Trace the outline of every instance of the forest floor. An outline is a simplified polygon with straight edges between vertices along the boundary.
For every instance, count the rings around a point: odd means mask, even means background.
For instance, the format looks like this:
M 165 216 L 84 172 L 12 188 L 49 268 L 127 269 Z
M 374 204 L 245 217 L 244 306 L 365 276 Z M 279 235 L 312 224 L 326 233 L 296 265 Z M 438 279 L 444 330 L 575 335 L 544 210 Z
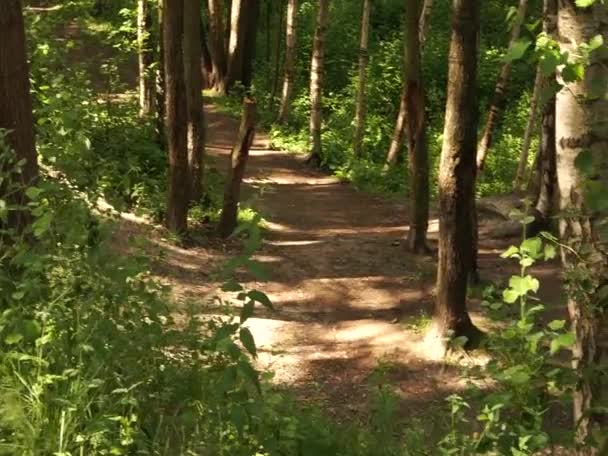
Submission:
M 258 282 L 245 272 L 239 279 L 247 289 L 259 289 L 270 297 L 275 310 L 258 309 L 249 324 L 258 346 L 260 367 L 274 372 L 274 383 L 295 393 L 301 401 L 320 403 L 329 413 L 339 416 L 364 413 L 368 410 L 370 394 L 379 379 L 392 386 L 409 411 L 422 411 L 440 404 L 449 393 L 463 389 L 464 384 L 458 374 L 459 364 L 472 358 L 446 360 L 424 341 L 425 327 L 432 313 L 436 265 L 436 258 L 414 256 L 405 250 L 408 220 L 408 204 L 355 190 L 350 184 L 305 165 L 305 157 L 271 149 L 267 135 L 259 131 L 253 145 L 245 179 L 245 201 L 264 217 L 263 245 L 253 258 L 263 264 L 270 275 L 269 281 Z M 210 228 L 200 232 L 206 241 L 193 246 L 179 247 L 163 239 L 162 232 L 133 217 L 125 217 L 118 237 L 123 239 L 142 234 L 164 252 L 155 259 L 154 273 L 171 287 L 178 307 L 197 301 L 202 313 L 213 313 L 201 301 L 213 296 L 219 284 L 213 282 L 213 272 L 226 260 L 239 252 L 239 242 L 223 242 L 210 236 Z M 510 244 L 518 239 L 492 239 L 493 230 L 505 221 L 491 217 L 480 217 L 480 272 L 484 280 L 505 281 L 518 268 L 498 256 Z M 212 167 L 224 171 L 238 128 L 239 121 L 219 112 L 212 106 L 207 108 L 207 149 Z M 543 298 L 557 305 L 561 301 L 558 265 L 551 263 L 534 268 L 544 290 Z M 471 316 L 480 327 L 489 328 L 479 312 L 479 300 L 472 298 L 470 304 Z M 429 234 L 431 246 L 436 246 L 438 225 L 436 214 L 432 212 Z

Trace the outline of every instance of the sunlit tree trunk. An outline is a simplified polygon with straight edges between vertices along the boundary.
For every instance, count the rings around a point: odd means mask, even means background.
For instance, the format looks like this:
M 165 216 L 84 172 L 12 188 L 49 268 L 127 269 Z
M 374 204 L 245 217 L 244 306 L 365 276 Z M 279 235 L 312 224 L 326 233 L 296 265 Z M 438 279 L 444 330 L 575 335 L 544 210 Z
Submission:
M 296 33 L 296 29 L 298 6 L 298 0 L 288 0 L 286 26 L 286 39 L 285 60 L 283 85 L 278 119 L 279 123 L 286 123 L 289 117 L 295 74 L 296 42 L 297 37 Z
M 225 28 L 223 19 L 224 9 L 222 0 L 208 0 L 209 22 L 209 48 L 212 60 L 214 89 L 219 93 L 226 94 L 226 85 L 227 57 L 225 43 Z
M 187 100 L 185 86 L 183 51 L 182 50 L 184 11 L 184 0 L 164 0 L 163 38 L 165 55 L 164 61 L 166 108 L 166 127 L 168 138 L 169 168 L 169 178 L 167 212 L 165 223 L 170 231 L 180 234 L 187 232 L 187 217 L 190 192 L 188 165 L 187 128 L 188 117 L 187 112 Z
M 4 139 L 14 152 L 16 161 L 25 160 L 19 179 L 23 187 L 34 184 L 38 176 L 38 166 L 33 127 L 32 102 L 30 92 L 29 69 L 27 58 L 24 25 L 21 2 L 17 0 L 1 0 L 0 5 L 0 129 L 9 131 Z M 24 211 L 9 213 L 8 226 L 21 231 L 30 221 L 29 215 Z M 19 205 L 26 204 L 27 200 L 22 187 L 17 193 L 8 198 L 11 203 Z M 0 183 L 0 199 L 6 199 L 4 183 Z
M 190 175 L 190 200 L 195 203 L 200 200 L 202 193 L 202 181 L 204 161 L 204 113 L 203 109 L 201 59 L 202 55 L 200 8 L 200 0 L 184 0 L 184 35 L 183 46 L 188 115 L 187 131 L 188 141 L 188 159 Z
M 137 28 L 138 38 L 139 87 L 139 94 L 140 116 L 146 116 L 152 114 L 153 110 L 153 100 L 154 96 L 153 79 L 149 69 L 153 63 L 153 51 L 151 45 L 151 39 L 152 20 L 149 7 L 148 0 L 138 0 L 138 24 Z
M 369 34 L 371 7 L 371 0 L 363 0 L 363 10 L 361 24 L 360 44 L 359 53 L 359 60 L 358 79 L 356 101 L 355 126 L 355 131 L 353 144 L 354 156 L 361 157 L 363 153 L 363 140 L 365 129 L 366 106 L 365 99 L 366 85 L 367 67 L 369 59 L 368 50 Z
M 529 150 L 531 142 L 537 122 L 538 103 L 543 81 L 541 69 L 537 68 L 533 92 L 528 120 L 525 132 L 516 175 L 514 183 L 514 189 L 519 190 L 524 182 L 526 171 L 528 164 Z
M 312 164 L 319 165 L 321 161 L 321 156 L 322 146 L 321 139 L 322 117 L 322 99 L 323 83 L 324 61 L 324 43 L 329 11 L 329 0 L 319 0 L 318 5 L 318 11 L 316 21 L 313 48 L 311 69 L 310 92 L 311 109 L 310 110 L 310 155 L 307 161 Z
M 242 80 L 242 57 L 244 42 L 244 28 L 246 7 L 243 3 L 248 0 L 232 0 L 231 7 L 230 26 L 230 30 L 228 52 L 228 63 L 226 81 L 226 88 L 229 92 L 235 82 Z
M 434 336 L 443 337 L 450 333 L 455 336 L 466 336 L 474 340 L 478 333 L 467 312 L 466 302 L 468 274 L 471 265 L 472 221 L 470 213 L 471 203 L 474 199 L 474 189 L 476 170 L 476 146 L 478 119 L 477 68 L 477 47 L 480 3 L 476 0 L 453 0 L 451 41 L 450 45 L 446 113 L 439 176 L 439 252 L 437 282 L 437 293 L 434 315 Z
M 560 234 L 562 242 L 574 251 L 562 247 L 562 259 L 565 271 L 571 327 L 575 335 L 575 342 L 572 348 L 573 366 L 578 377 L 573 397 L 573 409 L 577 440 L 582 446 L 594 428 L 601 434 L 599 425 L 606 422 L 606 415 L 593 407 L 603 407 L 608 394 L 608 384 L 605 373 L 599 372 L 600 364 L 608 362 L 608 303 L 606 297 L 608 282 L 608 234 L 600 229 L 607 220 L 606 193 L 608 186 L 608 156 L 605 151 L 608 141 L 608 53 L 600 51 L 593 54 L 582 81 L 569 83 L 556 95 L 556 142 L 559 207 L 562 214 L 560 221 Z M 603 37 L 604 43 L 608 42 L 608 6 L 599 2 L 588 8 L 577 7 L 575 0 L 558 0 L 557 37 L 562 53 L 577 54 L 576 47 L 599 35 Z M 581 153 L 586 154 L 586 170 L 581 170 L 577 165 L 577 159 Z M 593 451 L 581 449 L 580 454 L 599 454 Z
M 386 163 L 387 167 L 394 166 L 397 162 L 403 143 L 403 139 L 405 135 L 406 125 L 406 112 L 407 108 L 406 91 L 406 86 L 404 82 L 400 97 L 400 103 L 391 141 L 386 159 Z M 420 23 L 418 27 L 421 52 L 425 41 L 426 32 L 428 28 L 429 20 L 433 4 L 433 0 L 425 0 L 420 15 Z M 404 63 L 407 59 L 407 46 L 404 45 Z
M 408 142 L 410 182 L 410 209 L 412 220 L 409 227 L 408 246 L 414 253 L 426 253 L 428 250 L 426 242 L 426 237 L 428 226 L 429 202 L 429 171 L 426 126 L 425 99 L 425 92 L 423 82 L 419 26 L 419 20 L 422 0 L 409 0 L 406 12 L 407 20 L 407 34 L 406 38 L 407 48 L 405 65 L 406 69 L 405 83 L 406 89 L 406 111 Z
M 479 170 L 483 170 L 488 151 L 492 144 L 495 131 L 504 107 L 506 88 L 512 65 L 512 61 L 506 61 L 502 66 L 496 84 L 494 93 L 486 121 L 481 140 L 479 141 L 477 155 L 477 166 Z M 516 17 L 513 24 L 509 46 L 509 50 L 513 47 L 519 38 L 522 25 L 525 19 L 528 0 L 519 0 L 519 4 Z

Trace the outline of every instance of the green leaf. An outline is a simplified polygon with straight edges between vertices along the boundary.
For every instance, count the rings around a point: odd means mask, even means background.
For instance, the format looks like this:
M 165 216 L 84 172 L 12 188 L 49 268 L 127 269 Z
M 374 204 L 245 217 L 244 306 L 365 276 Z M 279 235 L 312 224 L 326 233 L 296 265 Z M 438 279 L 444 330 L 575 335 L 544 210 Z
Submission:
M 564 320 L 554 320 L 547 325 L 551 330 L 556 331 L 563 329 L 565 327 L 566 321 Z
M 577 6 L 582 8 L 586 8 L 594 4 L 596 0 L 576 0 L 576 2 L 575 2 Z
M 515 246 L 510 246 L 507 250 L 500 255 L 501 258 L 510 258 L 515 257 L 517 256 L 519 252 L 519 248 Z
M 5 337 L 4 342 L 8 345 L 14 345 L 19 343 L 23 339 L 23 335 L 19 333 L 13 333 L 9 334 Z
M 528 38 L 522 38 L 513 43 L 513 44 L 508 50 L 504 57 L 503 56 L 503 61 L 507 62 L 511 62 L 522 58 L 532 43 Z
M 550 353 L 553 354 L 557 353 L 562 347 L 571 347 L 575 341 L 575 337 L 573 333 L 569 332 L 560 335 L 551 341 L 550 348 Z
M 602 35 L 599 34 L 592 38 L 588 44 L 589 51 L 593 51 L 600 48 L 604 43 Z
M 219 393 L 223 393 L 231 390 L 235 388 L 237 376 L 237 370 L 235 366 L 228 366 L 222 370 L 222 374 L 220 378 L 216 387 Z
M 31 200 L 37 200 L 40 195 L 43 191 L 43 190 L 37 187 L 28 187 L 25 193 L 27 197 Z
M 544 256 L 545 260 L 550 260 L 556 257 L 557 251 L 555 245 L 551 244 L 545 244 L 544 249 Z
M 273 306 L 270 300 L 266 294 L 260 291 L 256 290 L 252 290 L 247 293 L 248 297 L 252 300 L 259 303 L 265 307 L 272 310 Z
M 503 292 L 503 299 L 505 303 L 511 304 L 515 302 L 519 298 L 519 294 L 513 290 L 511 289 L 505 289 Z
M 539 258 L 542 247 L 542 243 L 541 238 L 535 237 L 533 238 L 529 238 L 522 242 L 521 246 L 521 250 L 529 254 L 533 258 Z
M 252 316 L 254 312 L 254 301 L 248 301 L 246 302 L 245 302 L 241 310 L 240 317 L 240 323 L 242 324 Z
M 523 277 L 519 276 L 514 276 L 510 278 L 509 285 L 510 289 L 511 289 L 520 296 L 524 296 L 529 292 L 537 292 L 539 288 L 539 280 L 529 275 Z
M 248 328 L 241 328 L 239 334 L 239 338 L 242 344 L 253 357 L 257 357 L 257 351 L 255 342 L 253 336 Z
M 565 66 L 562 70 L 561 75 L 565 83 L 579 81 L 583 79 L 585 71 L 585 66 L 581 63 L 573 63 Z
M 244 360 L 240 360 L 238 364 L 238 371 L 241 377 L 248 381 L 256 387 L 258 393 L 261 393 L 261 387 L 259 381 L 258 375 L 254 368 L 251 365 L 251 364 Z
M 575 164 L 576 168 L 586 174 L 591 174 L 594 172 L 593 155 L 592 151 L 589 149 L 584 149 L 578 154 L 575 160 Z

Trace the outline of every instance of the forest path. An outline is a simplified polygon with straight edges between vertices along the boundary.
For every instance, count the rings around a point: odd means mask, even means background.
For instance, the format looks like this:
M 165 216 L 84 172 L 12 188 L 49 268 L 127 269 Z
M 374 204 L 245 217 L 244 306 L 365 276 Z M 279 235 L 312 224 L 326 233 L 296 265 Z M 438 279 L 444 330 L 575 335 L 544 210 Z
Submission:
M 267 282 L 258 282 L 246 275 L 240 279 L 247 288 L 259 289 L 269 296 L 275 308 L 274 312 L 259 309 L 249 323 L 258 346 L 260 366 L 275 371 L 275 381 L 295 392 L 303 399 L 320 398 L 329 408 L 348 413 L 366 408 L 371 373 L 382 373 L 409 406 L 422 410 L 460 387 L 458 377 L 424 343 L 420 324 L 432 311 L 436 263 L 433 258 L 412 256 L 404 248 L 408 217 L 407 205 L 358 191 L 349 184 L 309 167 L 302 156 L 270 150 L 268 136 L 258 131 L 249 159 L 245 181 L 250 202 L 266 221 L 263 244 L 253 259 L 263 263 L 270 276 Z M 232 253 L 228 245 L 182 248 L 166 245 L 167 253 L 155 273 L 169 281 L 178 300 L 204 298 L 210 291 L 209 272 Z M 213 166 L 223 172 L 238 129 L 239 121 L 220 113 L 212 106 L 207 108 L 207 150 Z M 503 266 L 495 261 L 503 247 L 487 240 L 482 231 L 480 264 L 490 275 L 501 274 Z M 431 216 L 430 237 L 433 243 L 437 235 L 437 219 Z

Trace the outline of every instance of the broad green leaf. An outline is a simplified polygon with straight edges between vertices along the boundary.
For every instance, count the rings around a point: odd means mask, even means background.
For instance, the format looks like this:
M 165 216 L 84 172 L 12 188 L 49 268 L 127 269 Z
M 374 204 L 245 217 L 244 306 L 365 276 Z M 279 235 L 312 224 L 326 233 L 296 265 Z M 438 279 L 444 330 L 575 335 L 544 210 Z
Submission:
M 566 321 L 564 320 L 554 320 L 547 325 L 551 330 L 555 331 L 563 329 L 565 327 Z
M 539 258 L 542 246 L 542 242 L 540 238 L 534 237 L 535 238 L 530 238 L 523 241 L 521 246 L 521 250 L 529 254 L 533 258 Z
M 557 253 L 555 245 L 546 243 L 544 247 L 544 256 L 545 260 L 549 260 L 554 259 Z
M 592 51 L 600 48 L 604 43 L 602 35 L 599 35 L 599 34 L 592 38 L 588 44 L 588 47 L 590 51 Z
M 253 336 L 248 328 L 241 328 L 239 334 L 239 338 L 242 344 L 253 357 L 257 357 L 257 351 L 255 343 Z
M 505 289 L 503 292 L 503 299 L 505 303 L 511 304 L 515 302 L 519 297 L 520 296 L 518 293 L 511 289 Z
M 565 83 L 579 81 L 583 79 L 585 71 L 585 66 L 581 63 L 574 63 L 566 65 L 562 70 L 561 75 Z
M 577 6 L 582 8 L 586 8 L 592 5 L 597 1 L 595 0 L 576 0 L 576 4 Z
M 589 149 L 583 149 L 577 156 L 575 160 L 575 165 L 578 169 L 586 174 L 591 174 L 594 172 L 593 155 L 592 151 Z
M 511 258 L 517 256 L 519 252 L 519 248 L 515 246 L 510 246 L 507 250 L 500 255 L 502 259 L 503 258 Z
M 13 345 L 17 344 L 22 341 L 23 337 L 23 335 L 19 333 L 10 333 L 5 337 L 4 342 L 8 345 Z
M 503 58 L 504 62 L 511 62 L 522 58 L 532 43 L 529 39 L 523 38 L 516 41 L 509 49 Z
M 255 370 L 246 360 L 242 359 L 238 364 L 238 371 L 241 377 L 248 381 L 256 387 L 258 393 L 261 393 L 261 388 L 257 372 Z
M 558 351 L 563 347 L 570 347 L 574 344 L 575 340 L 574 334 L 570 332 L 560 335 L 551 341 L 550 348 L 550 354 L 554 354 Z
M 240 323 L 242 324 L 252 316 L 254 312 L 254 301 L 251 301 L 251 300 L 244 303 L 240 314 Z
M 256 290 L 250 290 L 247 295 L 250 299 L 256 302 L 258 302 L 265 307 L 269 309 L 273 309 L 273 306 L 270 300 L 266 294 L 260 291 Z

